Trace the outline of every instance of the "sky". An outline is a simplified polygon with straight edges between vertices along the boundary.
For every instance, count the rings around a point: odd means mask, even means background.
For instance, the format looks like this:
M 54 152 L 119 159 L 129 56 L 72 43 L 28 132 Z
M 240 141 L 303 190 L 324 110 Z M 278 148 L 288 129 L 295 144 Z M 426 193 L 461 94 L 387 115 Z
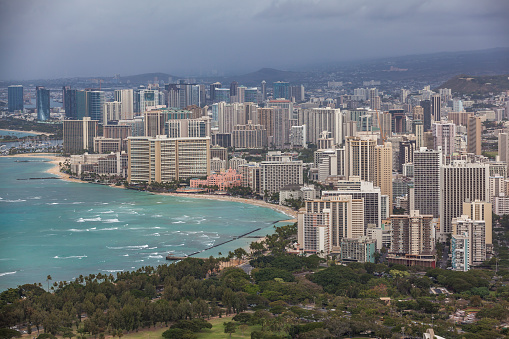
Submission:
M 161 72 L 177 75 L 243 74 L 267 67 L 288 70 L 296 70 L 305 65 L 437 52 L 475 50 L 499 47 L 509 47 L 509 0 L 244 0 L 133 0 L 0 0 L 0 80 L 54 79 L 64 77 L 130 75 L 153 72 Z

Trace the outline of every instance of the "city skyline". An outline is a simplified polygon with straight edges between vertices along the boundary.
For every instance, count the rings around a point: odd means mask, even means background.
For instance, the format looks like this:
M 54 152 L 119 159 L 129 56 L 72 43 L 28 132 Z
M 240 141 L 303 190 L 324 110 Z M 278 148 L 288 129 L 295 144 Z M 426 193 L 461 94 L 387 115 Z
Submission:
M 509 12 L 509 5 L 506 1 L 493 0 L 483 3 L 472 1 L 391 1 L 382 3 L 370 0 L 362 1 L 260 1 L 240 5 L 231 1 L 216 3 L 197 1 L 189 3 L 142 3 L 77 1 L 73 2 L 52 1 L 43 3 L 27 0 L 13 2 L 0 1 L 0 10 L 2 14 L 0 41 L 2 45 L 0 79 L 27 79 L 163 72 L 174 74 L 216 74 L 249 72 L 263 67 L 293 69 L 313 64 L 448 51 L 474 50 L 509 46 L 505 35 L 509 27 L 506 17 Z

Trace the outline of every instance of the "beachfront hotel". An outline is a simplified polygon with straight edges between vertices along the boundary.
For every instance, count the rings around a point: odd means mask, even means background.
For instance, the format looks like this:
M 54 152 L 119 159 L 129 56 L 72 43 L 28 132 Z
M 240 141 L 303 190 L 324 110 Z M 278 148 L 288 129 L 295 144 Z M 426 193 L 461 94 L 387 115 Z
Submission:
M 129 163 L 128 168 L 128 183 L 145 182 L 170 182 L 175 180 L 207 176 L 210 174 L 210 138 L 169 138 L 164 135 L 159 135 L 155 137 L 129 137 L 128 140 Z

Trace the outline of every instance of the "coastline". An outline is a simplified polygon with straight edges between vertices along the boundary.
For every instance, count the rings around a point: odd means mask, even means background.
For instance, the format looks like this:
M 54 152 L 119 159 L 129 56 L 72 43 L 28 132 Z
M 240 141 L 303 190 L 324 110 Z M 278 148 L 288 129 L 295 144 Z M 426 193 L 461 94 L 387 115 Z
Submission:
M 29 133 L 36 135 L 49 135 L 47 136 L 53 135 L 53 133 L 49 133 L 34 131 L 15 130 L 10 129 L 0 129 L 3 131 L 12 132 Z
M 229 196 L 209 194 L 170 193 L 148 192 L 148 193 L 161 195 L 190 198 L 223 201 L 236 202 L 254 205 L 260 207 L 269 208 L 287 215 L 289 219 L 283 221 L 294 222 L 297 217 L 297 212 L 289 207 L 280 205 L 271 204 L 262 200 L 258 200 L 235 197 Z M 79 183 L 88 183 L 71 177 L 68 174 L 60 172 L 59 163 L 63 161 L 65 158 L 56 156 L 54 153 L 27 153 L 23 154 L 10 155 L 6 157 L 17 157 L 21 158 L 40 157 L 50 159 L 50 163 L 54 165 L 54 166 L 47 170 L 46 173 L 57 175 L 61 179 L 67 181 Z M 109 187 L 118 188 L 124 188 L 112 185 Z

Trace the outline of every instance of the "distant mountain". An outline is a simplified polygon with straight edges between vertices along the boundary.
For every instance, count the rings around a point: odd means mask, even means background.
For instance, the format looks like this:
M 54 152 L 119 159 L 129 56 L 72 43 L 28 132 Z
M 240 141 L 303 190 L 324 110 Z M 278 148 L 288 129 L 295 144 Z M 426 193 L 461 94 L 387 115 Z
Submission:
M 452 78 L 442 84 L 439 88 L 450 88 L 453 93 L 464 94 L 483 94 L 491 92 L 496 93 L 503 91 L 509 90 L 509 74 L 504 75 L 486 76 L 480 76 L 460 75 Z

